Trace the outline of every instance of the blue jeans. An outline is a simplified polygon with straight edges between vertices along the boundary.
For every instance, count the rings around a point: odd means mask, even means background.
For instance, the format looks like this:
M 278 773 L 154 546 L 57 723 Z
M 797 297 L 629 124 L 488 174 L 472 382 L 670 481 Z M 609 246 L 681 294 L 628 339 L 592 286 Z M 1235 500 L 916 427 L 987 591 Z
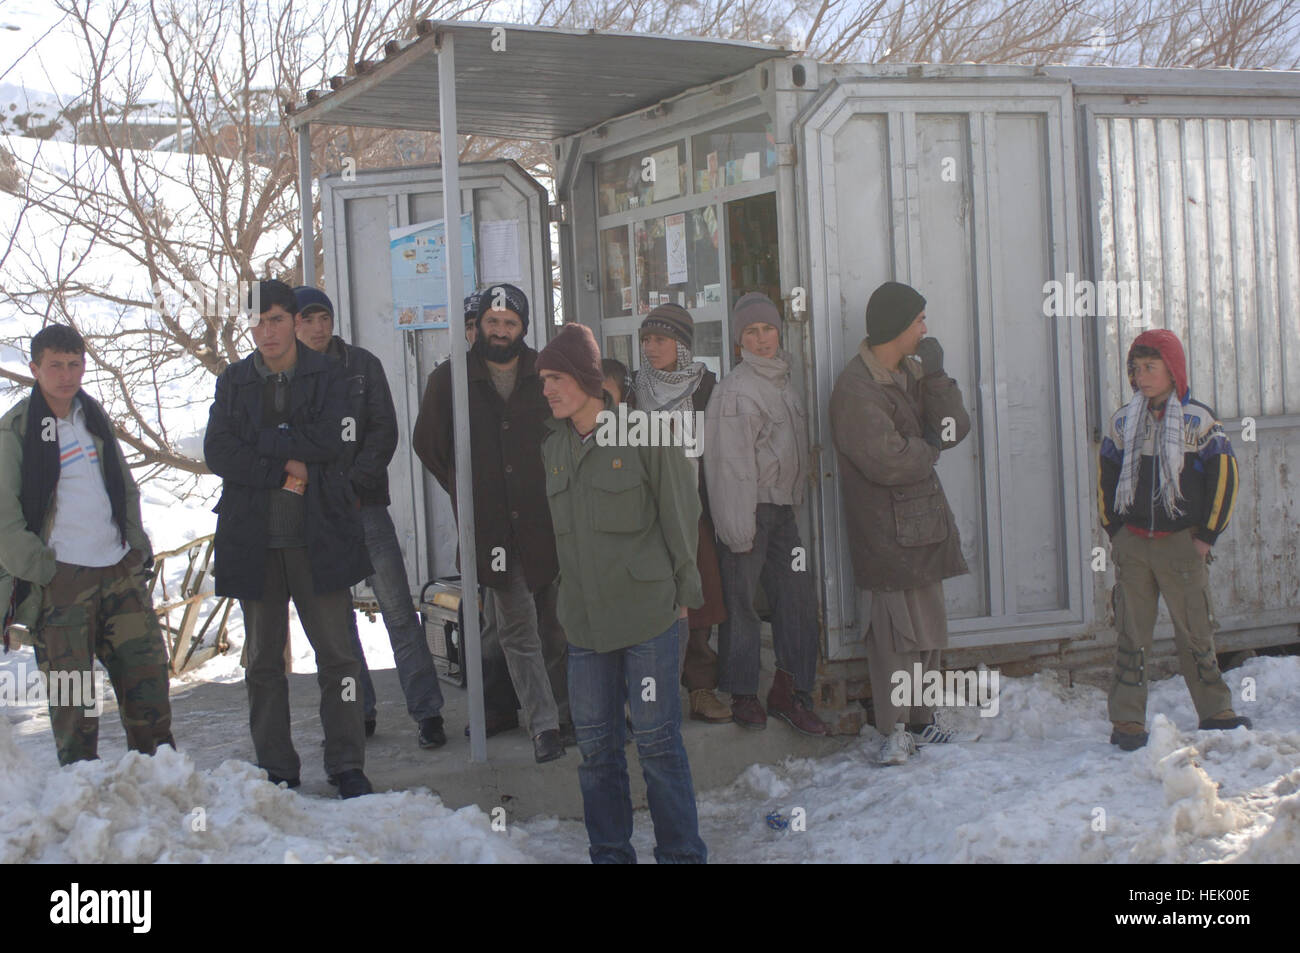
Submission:
M 723 544 L 718 547 L 721 578 L 727 617 L 719 626 L 719 688 L 734 695 L 757 695 L 760 675 L 761 621 L 753 605 L 757 587 L 762 584 L 771 609 L 776 668 L 791 674 L 796 691 L 810 694 L 815 686 L 819 651 L 814 582 L 811 570 L 797 571 L 791 567 L 791 552 L 801 545 L 793 506 L 761 503 L 756 508 L 754 545 L 749 552 L 736 554 Z
M 423 627 L 415 611 L 400 547 L 387 507 L 382 505 L 362 505 L 361 513 L 365 544 L 375 573 L 366 579 L 378 602 L 393 650 L 395 664 L 409 713 L 416 722 L 439 714 L 444 702 Z M 362 663 L 361 677 L 365 718 L 374 719 L 376 710 L 375 690 L 361 647 L 354 611 L 350 614 L 352 640 Z
M 690 769 L 680 732 L 681 710 L 678 689 L 678 647 L 685 621 L 680 620 L 656 638 L 622 649 L 604 653 L 568 645 L 568 684 L 577 740 L 583 760 L 578 770 L 592 863 L 636 863 L 636 854 L 630 842 L 633 826 L 629 775 L 624 749 L 625 724 L 624 705 L 629 704 L 632 727 L 645 780 L 656 843 L 654 854 L 658 863 L 705 863 L 708 850 L 699 835 L 696 805 Z M 644 701 L 646 678 L 654 679 L 654 701 Z

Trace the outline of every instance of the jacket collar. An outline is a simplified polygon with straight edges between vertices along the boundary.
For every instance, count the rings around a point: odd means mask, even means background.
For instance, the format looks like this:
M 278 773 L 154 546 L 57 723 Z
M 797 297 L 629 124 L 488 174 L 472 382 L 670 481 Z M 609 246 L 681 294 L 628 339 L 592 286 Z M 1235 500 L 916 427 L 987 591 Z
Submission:
M 868 345 L 865 337 L 859 348 L 859 356 L 874 381 L 883 385 L 888 385 L 896 383 L 890 371 L 882 364 Z M 901 364 L 912 376 L 915 380 L 919 381 L 921 376 L 916 359 L 904 357 Z
M 303 345 L 298 348 L 298 355 L 293 374 L 293 380 L 327 371 L 330 366 L 330 359 L 323 354 L 318 353 Z M 261 379 L 254 365 L 255 350 L 243 359 L 230 366 L 233 380 L 236 385 L 261 384 Z

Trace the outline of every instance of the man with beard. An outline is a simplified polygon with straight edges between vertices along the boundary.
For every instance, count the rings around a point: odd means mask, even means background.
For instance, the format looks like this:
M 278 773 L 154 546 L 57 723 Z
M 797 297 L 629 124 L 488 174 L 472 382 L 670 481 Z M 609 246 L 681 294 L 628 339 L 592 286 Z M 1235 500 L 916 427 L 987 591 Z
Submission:
M 477 337 L 467 359 L 476 552 L 479 583 L 486 587 L 484 641 L 498 637 L 522 706 L 538 764 L 562 757 L 565 752 L 559 730 L 559 715 L 542 648 L 535 595 L 553 583 L 558 572 L 552 523 L 546 497 L 540 445 L 549 411 L 535 366 L 537 353 L 525 344 L 529 310 L 527 298 L 519 288 L 503 283 L 482 290 L 479 303 Z M 449 360 L 434 370 L 425 391 L 413 439 L 414 450 L 456 504 L 451 365 Z

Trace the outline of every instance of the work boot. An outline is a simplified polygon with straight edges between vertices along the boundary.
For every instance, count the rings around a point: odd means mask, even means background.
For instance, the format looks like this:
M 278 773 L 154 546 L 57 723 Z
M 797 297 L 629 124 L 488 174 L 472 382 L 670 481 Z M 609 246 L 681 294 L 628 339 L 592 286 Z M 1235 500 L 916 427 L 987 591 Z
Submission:
M 1148 740 L 1148 734 L 1143 724 L 1132 722 L 1113 722 L 1113 729 L 1110 739 L 1110 743 L 1116 745 L 1125 751 L 1133 751 L 1145 746 Z
M 351 769 L 343 772 L 333 778 L 339 789 L 339 798 L 344 799 L 349 799 L 373 793 L 373 786 L 361 769 Z
M 269 772 L 267 780 L 274 785 L 285 784 L 289 789 L 293 789 L 299 787 L 301 782 L 299 777 L 282 777 Z
M 734 722 L 742 727 L 753 730 L 762 730 L 766 728 L 767 715 L 755 695 L 732 695 L 731 712 Z
M 560 733 L 556 728 L 540 732 L 533 740 L 534 746 L 535 762 L 540 764 L 555 760 L 564 756 L 566 752 L 560 738 Z
M 443 718 L 439 716 L 431 716 L 423 719 L 419 722 L 418 743 L 422 749 L 435 749 L 444 746 L 447 740 L 444 728 Z
M 1230 730 L 1240 727 L 1251 729 L 1253 724 L 1248 717 L 1237 715 L 1231 708 L 1220 712 L 1209 718 L 1199 721 L 1199 730 Z
M 794 690 L 793 678 L 791 674 L 778 669 L 767 697 L 767 709 L 770 714 L 781 719 L 803 734 L 813 736 L 827 736 L 830 732 L 829 727 L 817 717 L 807 699 Z
M 712 690 L 705 689 L 690 690 L 690 719 L 702 721 L 713 724 L 720 724 L 733 722 L 732 710 L 720 700 Z

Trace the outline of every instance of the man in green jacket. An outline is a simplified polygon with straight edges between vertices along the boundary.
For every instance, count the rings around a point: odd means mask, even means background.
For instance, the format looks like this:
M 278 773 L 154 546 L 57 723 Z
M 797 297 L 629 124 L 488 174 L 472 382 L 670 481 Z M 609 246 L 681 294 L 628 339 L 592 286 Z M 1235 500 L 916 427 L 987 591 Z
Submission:
M 167 656 L 158 621 L 137 573 L 152 566 L 152 547 L 142 525 L 138 491 L 103 408 L 81 389 L 85 347 L 80 335 L 71 327 L 51 325 L 32 337 L 30 368 L 37 382 L 30 395 L 0 418 L 0 606 L 6 651 L 12 634 L 31 644 L 48 690 L 50 718 L 60 764 L 97 758 L 99 699 L 84 697 L 98 656 L 111 679 L 130 749 L 151 755 L 160 743 L 172 745 Z
M 630 843 L 633 819 L 624 746 L 624 705 L 628 706 L 656 836 L 655 858 L 659 863 L 704 863 L 708 852 L 700 837 L 692 778 L 680 733 L 681 713 L 678 692 L 678 647 L 688 610 L 703 605 L 703 592 L 695 560 L 701 507 L 694 472 L 681 447 L 622 445 L 597 439 L 597 416 L 606 408 L 600 352 L 590 328 L 570 323 L 539 354 L 536 364 L 553 415 L 542 443 L 548 502 L 554 527 L 559 568 L 558 614 L 568 640 L 568 685 L 577 741 L 584 761 L 578 770 L 593 863 L 634 863 L 637 857 Z

